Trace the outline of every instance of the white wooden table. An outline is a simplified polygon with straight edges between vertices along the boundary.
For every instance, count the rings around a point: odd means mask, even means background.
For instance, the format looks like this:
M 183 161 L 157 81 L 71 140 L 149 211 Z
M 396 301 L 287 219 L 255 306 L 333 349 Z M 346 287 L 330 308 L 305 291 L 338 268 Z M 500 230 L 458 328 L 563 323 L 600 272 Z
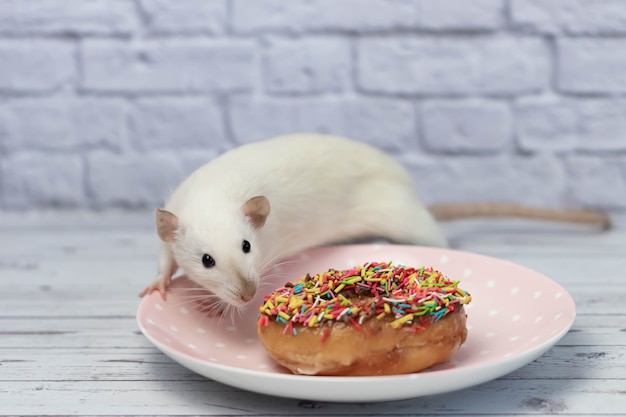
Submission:
M 455 393 L 390 403 L 356 404 L 317 403 L 268 397 L 243 391 L 205 379 L 174 363 L 150 344 L 138 330 L 135 317 L 139 291 L 154 277 L 157 242 L 152 226 L 152 213 L 0 214 L 0 411 L 0 415 L 246 415 L 254 416 L 323 415 L 386 415 L 403 416 L 426 415 L 626 415 L 626 216 L 617 216 L 614 231 L 602 232 L 575 227 L 515 221 L 477 221 L 445 224 L 446 231 L 456 248 L 502 258 L 534 268 L 562 284 L 576 300 L 578 316 L 571 332 L 540 359 L 502 378 Z

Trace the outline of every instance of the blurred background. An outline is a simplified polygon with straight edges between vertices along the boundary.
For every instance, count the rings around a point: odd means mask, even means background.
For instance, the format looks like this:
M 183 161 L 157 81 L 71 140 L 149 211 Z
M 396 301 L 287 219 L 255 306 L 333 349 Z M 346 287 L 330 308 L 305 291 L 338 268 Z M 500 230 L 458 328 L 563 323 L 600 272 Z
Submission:
M 229 148 L 281 134 L 308 131 L 341 135 L 373 144 L 396 156 L 410 171 L 425 202 L 508 201 L 551 207 L 585 206 L 616 210 L 626 210 L 626 2 L 619 0 L 158 0 L 0 0 L 0 210 L 73 209 L 139 209 L 160 206 L 175 186 L 194 169 Z

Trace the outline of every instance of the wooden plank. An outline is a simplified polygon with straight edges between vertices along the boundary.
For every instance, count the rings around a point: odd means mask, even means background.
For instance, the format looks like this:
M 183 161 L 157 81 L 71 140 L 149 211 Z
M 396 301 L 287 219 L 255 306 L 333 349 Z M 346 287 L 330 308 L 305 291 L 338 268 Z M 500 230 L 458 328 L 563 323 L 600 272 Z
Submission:
M 85 347 L 46 349 L 40 348 L 28 349 L 3 349 L 0 361 L 0 381 L 37 381 L 41 382 L 52 381 L 174 381 L 206 380 L 206 378 L 182 367 L 154 348 L 134 348 L 104 347 L 92 348 L 87 351 Z
M 7 268 L 12 266 L 16 269 L 27 266 L 37 267 L 40 262 L 49 261 L 77 261 L 82 262 L 106 259 L 113 260 L 140 260 L 152 259 L 155 263 L 158 252 L 159 240 L 153 231 L 125 231 L 117 229 L 105 230 L 68 230 L 37 232 L 39 231 L 0 232 L 0 264 Z M 12 262 L 18 258 L 20 262 Z
M 121 293 L 126 292 L 132 292 L 136 294 L 154 279 L 157 271 L 156 264 L 156 259 L 144 260 L 125 260 L 112 258 L 105 254 L 104 259 L 94 260 L 69 260 L 39 261 L 35 266 L 16 269 L 0 269 L 5 281 L 5 287 L 0 294 L 8 297 L 12 296 L 11 292 L 26 291 L 37 293 L 46 294 L 55 290 L 63 291 L 72 289 L 84 291 L 87 296 L 90 292 L 95 295 L 97 291 L 105 289 Z M 131 286 L 136 286 L 134 292 Z
M 135 211 L 110 209 L 105 211 L 71 210 L 10 211 L 0 212 L 0 231 L 23 231 L 32 230 L 36 231 L 57 230 L 104 230 L 114 228 L 129 230 L 138 229 L 154 229 L 154 210 L 139 210 Z
M 609 345 L 615 345 L 620 346 L 626 344 L 626 316 L 618 316 L 610 314 L 608 315 L 577 315 L 571 330 L 568 332 L 560 342 L 561 345 L 582 346 Z
M 616 414 L 626 410 L 626 398 L 623 381 L 615 380 L 575 380 L 569 379 L 521 380 L 496 380 L 452 394 L 445 394 L 396 402 L 363 404 L 322 403 L 276 398 L 241 391 L 209 380 L 201 381 L 147 381 L 141 384 L 135 381 L 82 381 L 78 383 L 62 381 L 36 382 L 0 382 L 0 404 L 5 404 L 3 412 L 10 414 L 49 414 L 52 409 L 57 414 L 94 414 L 175 415 L 179 414 L 273 416 L 305 412 L 309 415 L 414 415 L 418 413 L 434 415 L 466 415 L 469 409 L 474 414 L 504 415 L 530 413 L 591 414 L 595 413 Z
M 623 380 L 626 373 L 626 346 L 604 346 L 600 345 L 586 346 L 563 346 L 559 344 L 530 364 L 508 375 L 503 379 L 603 379 L 610 379 Z
M 626 223 L 621 222 L 612 229 L 607 231 L 596 230 L 587 228 L 552 227 L 548 224 L 539 224 L 532 227 L 533 223 L 508 221 L 496 222 L 485 222 L 476 221 L 445 224 L 444 231 L 450 240 L 452 247 L 496 257 L 505 257 L 509 255 L 522 254 L 536 255 L 540 257 L 558 255 L 576 255 L 595 256 L 618 255 L 623 254 L 626 243 Z
M 87 354 L 84 347 L 47 349 L 43 348 L 19 349 L 3 349 L 0 361 L 0 381 L 146 381 L 150 380 L 173 381 L 203 380 L 204 378 L 184 368 L 153 348 L 120 348 L 116 347 L 92 349 Z M 626 374 L 626 344 L 621 346 L 556 346 L 535 361 L 503 378 L 504 379 L 623 379 Z
M 42 318 L 0 319 L 0 352 L 10 349 L 23 349 L 25 355 L 27 350 L 35 349 L 83 349 L 87 350 L 142 349 L 152 348 L 151 344 L 140 332 L 134 317 L 72 318 L 40 317 Z

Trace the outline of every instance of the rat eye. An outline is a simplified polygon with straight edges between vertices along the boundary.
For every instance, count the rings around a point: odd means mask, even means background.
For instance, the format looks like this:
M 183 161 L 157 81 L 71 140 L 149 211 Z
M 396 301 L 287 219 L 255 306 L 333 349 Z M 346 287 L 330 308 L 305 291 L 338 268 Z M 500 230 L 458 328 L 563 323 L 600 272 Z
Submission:
M 210 268 L 216 265 L 214 258 L 207 254 L 204 254 L 202 257 L 202 262 L 205 268 Z
M 250 252 L 251 248 L 249 241 L 245 240 L 243 240 L 242 246 L 242 250 L 245 254 L 246 253 Z

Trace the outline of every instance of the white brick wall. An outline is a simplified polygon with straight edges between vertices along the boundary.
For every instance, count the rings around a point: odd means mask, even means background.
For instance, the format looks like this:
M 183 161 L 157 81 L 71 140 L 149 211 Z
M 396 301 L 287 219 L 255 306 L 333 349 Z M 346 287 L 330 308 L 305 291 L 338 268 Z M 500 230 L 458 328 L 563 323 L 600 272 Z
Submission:
M 76 81 L 77 77 L 77 63 L 75 58 L 73 45 L 69 41 L 30 39 L 8 39 L 0 37 L 0 93 L 4 98 L 13 95 L 44 93 L 52 93 L 56 90 Z
M 550 76 L 550 56 L 545 40 L 537 38 L 501 36 L 497 35 L 489 36 L 453 37 L 424 35 L 406 36 L 401 37 L 367 38 L 359 41 L 358 50 L 358 84 L 365 92 L 388 94 L 462 95 L 506 95 L 536 93 L 544 91 L 548 88 Z
M 552 206 L 585 206 L 626 209 L 626 0 L 59 0 L 0 0 L 0 209 L 15 210 L 34 208 L 136 208 L 157 206 L 187 173 L 229 148 L 287 132 L 314 131 L 348 136 L 384 148 L 409 168 L 426 202 L 497 200 Z
M 435 152 L 460 154 L 467 153 L 492 153 L 504 151 L 512 140 L 512 120 L 508 104 L 491 100 L 463 100 L 457 99 L 455 100 L 428 100 L 421 106 L 422 136 L 427 150 Z

